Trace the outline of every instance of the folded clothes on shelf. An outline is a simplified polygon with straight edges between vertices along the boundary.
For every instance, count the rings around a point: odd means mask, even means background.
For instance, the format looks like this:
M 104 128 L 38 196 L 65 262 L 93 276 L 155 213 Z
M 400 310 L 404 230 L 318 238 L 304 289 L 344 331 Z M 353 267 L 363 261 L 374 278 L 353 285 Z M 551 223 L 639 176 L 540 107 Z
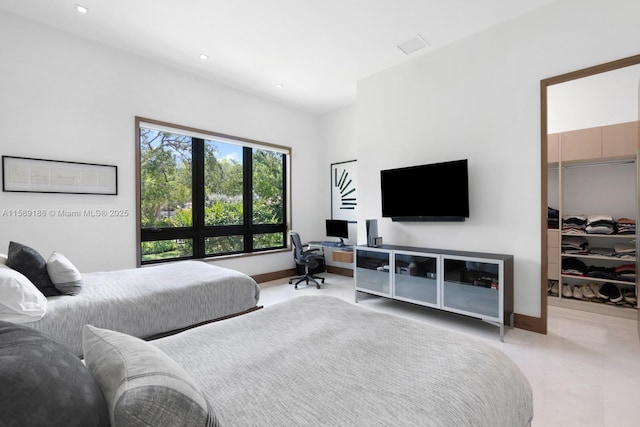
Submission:
M 584 215 L 565 215 L 562 219 L 562 232 L 569 234 L 584 234 L 587 223 L 587 217 Z
M 577 275 L 583 276 L 587 273 L 588 268 L 584 262 L 576 258 L 570 257 L 566 257 L 568 258 L 563 258 L 561 268 L 562 274 Z
M 636 255 L 636 249 L 635 245 L 624 243 L 617 243 L 613 245 L 614 252 L 613 256 L 622 259 L 635 259 Z
M 588 234 L 614 234 L 616 231 L 616 223 L 611 215 L 588 215 L 587 218 L 587 223 L 585 227 L 585 232 Z
M 619 218 L 616 223 L 617 234 L 636 234 L 636 222 L 634 219 L 626 218 Z
M 587 239 L 581 236 L 565 236 L 562 240 L 561 248 L 563 253 L 582 254 L 586 254 L 589 245 Z

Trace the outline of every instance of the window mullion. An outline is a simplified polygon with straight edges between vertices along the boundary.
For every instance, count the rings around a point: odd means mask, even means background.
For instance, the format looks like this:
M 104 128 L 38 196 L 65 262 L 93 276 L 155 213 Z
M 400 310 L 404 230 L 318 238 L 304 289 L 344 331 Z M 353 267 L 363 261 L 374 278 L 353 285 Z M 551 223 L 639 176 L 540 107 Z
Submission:
M 205 182 L 204 184 L 205 176 L 204 171 L 205 159 L 204 140 L 199 138 L 192 138 L 192 210 L 193 232 L 193 244 L 194 258 L 201 258 L 205 256 L 204 218 L 205 206 Z
M 244 234 L 244 252 L 252 252 L 253 248 L 253 176 L 253 164 L 252 147 L 244 147 L 243 150 L 243 208 Z

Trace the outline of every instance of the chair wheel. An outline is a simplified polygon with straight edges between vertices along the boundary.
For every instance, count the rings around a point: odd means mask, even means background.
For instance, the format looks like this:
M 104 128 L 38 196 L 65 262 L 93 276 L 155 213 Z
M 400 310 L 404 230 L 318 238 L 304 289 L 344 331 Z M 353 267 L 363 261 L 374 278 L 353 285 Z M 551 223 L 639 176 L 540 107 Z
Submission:
M 324 285 L 325 282 L 325 279 L 323 278 L 322 277 L 321 281 Z
M 320 284 L 316 285 L 317 289 L 320 289 L 320 285 L 318 285 Z

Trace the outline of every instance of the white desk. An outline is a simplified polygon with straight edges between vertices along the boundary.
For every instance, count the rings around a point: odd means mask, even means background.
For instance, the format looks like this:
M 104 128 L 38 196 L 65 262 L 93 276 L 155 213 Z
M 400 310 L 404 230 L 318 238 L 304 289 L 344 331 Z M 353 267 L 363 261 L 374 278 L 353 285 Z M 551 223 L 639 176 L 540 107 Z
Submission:
M 322 250 L 325 256 L 325 262 L 327 266 L 327 271 L 333 273 L 353 277 L 353 256 L 354 246 L 346 245 L 340 246 L 338 242 L 313 241 L 308 243 L 310 248 L 318 248 Z

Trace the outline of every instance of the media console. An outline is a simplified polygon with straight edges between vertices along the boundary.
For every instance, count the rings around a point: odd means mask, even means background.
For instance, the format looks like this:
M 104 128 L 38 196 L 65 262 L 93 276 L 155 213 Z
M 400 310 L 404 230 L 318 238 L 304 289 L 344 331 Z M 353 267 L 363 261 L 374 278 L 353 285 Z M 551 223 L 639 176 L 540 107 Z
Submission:
M 356 246 L 354 264 L 355 301 L 358 302 L 358 293 L 360 292 L 412 303 L 473 317 L 500 327 L 500 339 L 504 341 L 504 325 L 513 326 L 513 255 L 508 255 L 388 245 L 378 247 Z

